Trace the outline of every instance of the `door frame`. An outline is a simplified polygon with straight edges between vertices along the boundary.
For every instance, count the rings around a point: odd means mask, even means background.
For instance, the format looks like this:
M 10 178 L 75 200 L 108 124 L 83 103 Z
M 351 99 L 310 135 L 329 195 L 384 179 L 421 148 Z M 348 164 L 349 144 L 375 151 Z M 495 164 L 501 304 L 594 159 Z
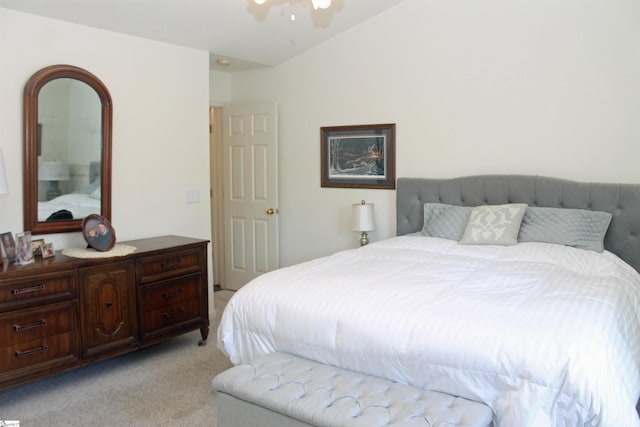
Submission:
M 225 250 L 224 241 L 224 207 L 223 202 L 224 198 L 223 171 L 222 119 L 223 107 L 210 107 L 209 111 L 210 121 L 210 158 L 211 216 L 212 246 L 211 253 L 213 264 L 213 273 L 214 289 L 220 289 L 224 281 Z

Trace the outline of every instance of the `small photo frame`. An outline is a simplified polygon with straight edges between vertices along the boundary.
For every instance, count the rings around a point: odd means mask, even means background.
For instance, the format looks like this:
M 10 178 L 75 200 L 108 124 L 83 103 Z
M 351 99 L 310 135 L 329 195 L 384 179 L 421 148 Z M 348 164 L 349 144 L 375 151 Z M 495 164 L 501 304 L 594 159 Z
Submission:
M 321 127 L 321 187 L 361 188 L 376 189 L 395 189 L 395 124 L 376 124 L 374 125 L 361 125 L 326 127 Z
M 53 245 L 53 243 L 44 243 L 41 248 L 43 260 L 45 258 L 55 257 L 55 251 Z
M 45 243 L 45 239 L 32 239 L 31 243 L 33 255 L 34 257 L 38 257 L 42 256 L 42 247 Z
M 34 259 L 31 242 L 32 238 L 30 231 L 26 231 L 21 233 L 16 234 L 17 258 L 17 262 L 22 265 L 33 263 Z
M 17 257 L 17 250 L 12 232 L 5 232 L 0 235 L 0 241 L 4 250 L 5 255 L 5 259 L 8 265 L 16 261 Z
M 112 227 L 109 220 L 105 217 L 96 214 L 92 214 L 84 218 L 82 222 L 82 234 L 89 247 L 101 252 L 103 252 L 111 250 L 115 244 L 116 240 L 115 230 Z

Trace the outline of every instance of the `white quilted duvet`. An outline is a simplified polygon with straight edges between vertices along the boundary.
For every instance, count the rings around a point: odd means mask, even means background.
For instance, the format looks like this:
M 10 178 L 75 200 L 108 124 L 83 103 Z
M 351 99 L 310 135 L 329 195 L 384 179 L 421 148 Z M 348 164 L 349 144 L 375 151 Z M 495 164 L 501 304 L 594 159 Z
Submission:
M 543 426 L 583 426 L 640 427 L 635 405 L 640 393 L 640 275 L 608 251 L 601 254 L 552 244 L 524 243 L 509 247 L 460 245 L 453 241 L 405 235 L 264 274 L 237 292 L 226 307 L 218 333 L 218 346 L 236 363 L 245 363 L 258 356 L 275 351 L 291 353 L 317 361 L 487 403 L 493 409 L 495 425 L 512 427 Z

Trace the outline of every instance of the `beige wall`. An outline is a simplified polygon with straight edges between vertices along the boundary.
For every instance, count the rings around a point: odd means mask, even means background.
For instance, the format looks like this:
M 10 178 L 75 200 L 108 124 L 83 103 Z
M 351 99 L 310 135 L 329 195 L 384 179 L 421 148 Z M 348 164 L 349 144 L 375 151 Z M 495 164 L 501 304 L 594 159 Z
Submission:
M 4 151 L 10 195 L 0 196 L 0 231 L 22 232 L 22 93 L 25 82 L 38 69 L 52 64 L 67 63 L 87 69 L 100 78 L 109 88 L 113 102 L 113 177 L 112 222 L 119 240 L 173 234 L 210 239 L 209 170 L 208 126 L 209 62 L 208 53 L 49 19 L 0 8 L 0 146 Z M 85 245 L 80 232 L 42 236 L 58 249 Z M 201 204 L 185 204 L 186 189 L 200 190 Z
M 281 261 L 285 265 L 358 245 L 356 233 L 350 231 L 350 205 L 364 199 L 374 203 L 378 229 L 369 235 L 373 241 L 395 234 L 395 191 L 320 188 L 319 131 L 320 126 L 393 122 L 397 124 L 397 176 L 442 177 L 491 173 L 539 174 L 587 181 L 640 182 L 640 29 L 640 2 L 628 0 L 592 1 L 556 0 L 527 1 L 499 0 L 407 0 L 395 7 L 276 68 L 232 74 L 232 100 L 236 104 L 270 100 L 279 103 Z
M 286 265 L 356 245 L 358 238 L 349 228 L 351 204 L 363 199 L 376 204 L 377 230 L 369 234 L 373 241 L 395 234 L 395 191 L 320 188 L 319 151 L 319 127 L 334 125 L 395 122 L 398 126 L 397 175 L 443 177 L 488 173 L 519 173 L 548 175 L 586 181 L 640 182 L 640 123 L 640 28 L 637 24 L 640 3 L 631 0 L 585 1 L 407 0 L 397 6 L 276 68 L 231 74 L 208 71 L 208 53 L 0 9 L 0 146 L 4 151 L 11 194 L 0 197 L 0 231 L 22 230 L 22 88 L 29 75 L 42 66 L 66 62 L 89 69 L 105 81 L 114 99 L 114 223 L 119 239 L 174 233 L 206 238 L 210 237 L 208 194 L 207 106 L 273 101 L 279 104 L 281 261 Z M 59 248 L 82 244 L 80 234 L 44 236 Z M 185 205 L 184 189 L 200 188 L 202 204 Z
M 214 70 L 210 70 L 210 106 L 221 107 L 231 103 L 231 74 L 228 72 L 223 72 Z

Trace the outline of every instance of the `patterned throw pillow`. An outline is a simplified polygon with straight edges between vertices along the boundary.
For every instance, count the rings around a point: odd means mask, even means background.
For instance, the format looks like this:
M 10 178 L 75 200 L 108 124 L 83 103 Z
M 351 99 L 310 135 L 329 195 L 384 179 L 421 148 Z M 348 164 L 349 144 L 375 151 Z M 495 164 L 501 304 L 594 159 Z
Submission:
M 518 243 L 518 235 L 523 217 L 527 208 L 527 204 L 506 204 L 504 205 L 487 205 L 475 207 L 472 210 L 460 243 L 465 244 L 506 245 L 514 245 Z

